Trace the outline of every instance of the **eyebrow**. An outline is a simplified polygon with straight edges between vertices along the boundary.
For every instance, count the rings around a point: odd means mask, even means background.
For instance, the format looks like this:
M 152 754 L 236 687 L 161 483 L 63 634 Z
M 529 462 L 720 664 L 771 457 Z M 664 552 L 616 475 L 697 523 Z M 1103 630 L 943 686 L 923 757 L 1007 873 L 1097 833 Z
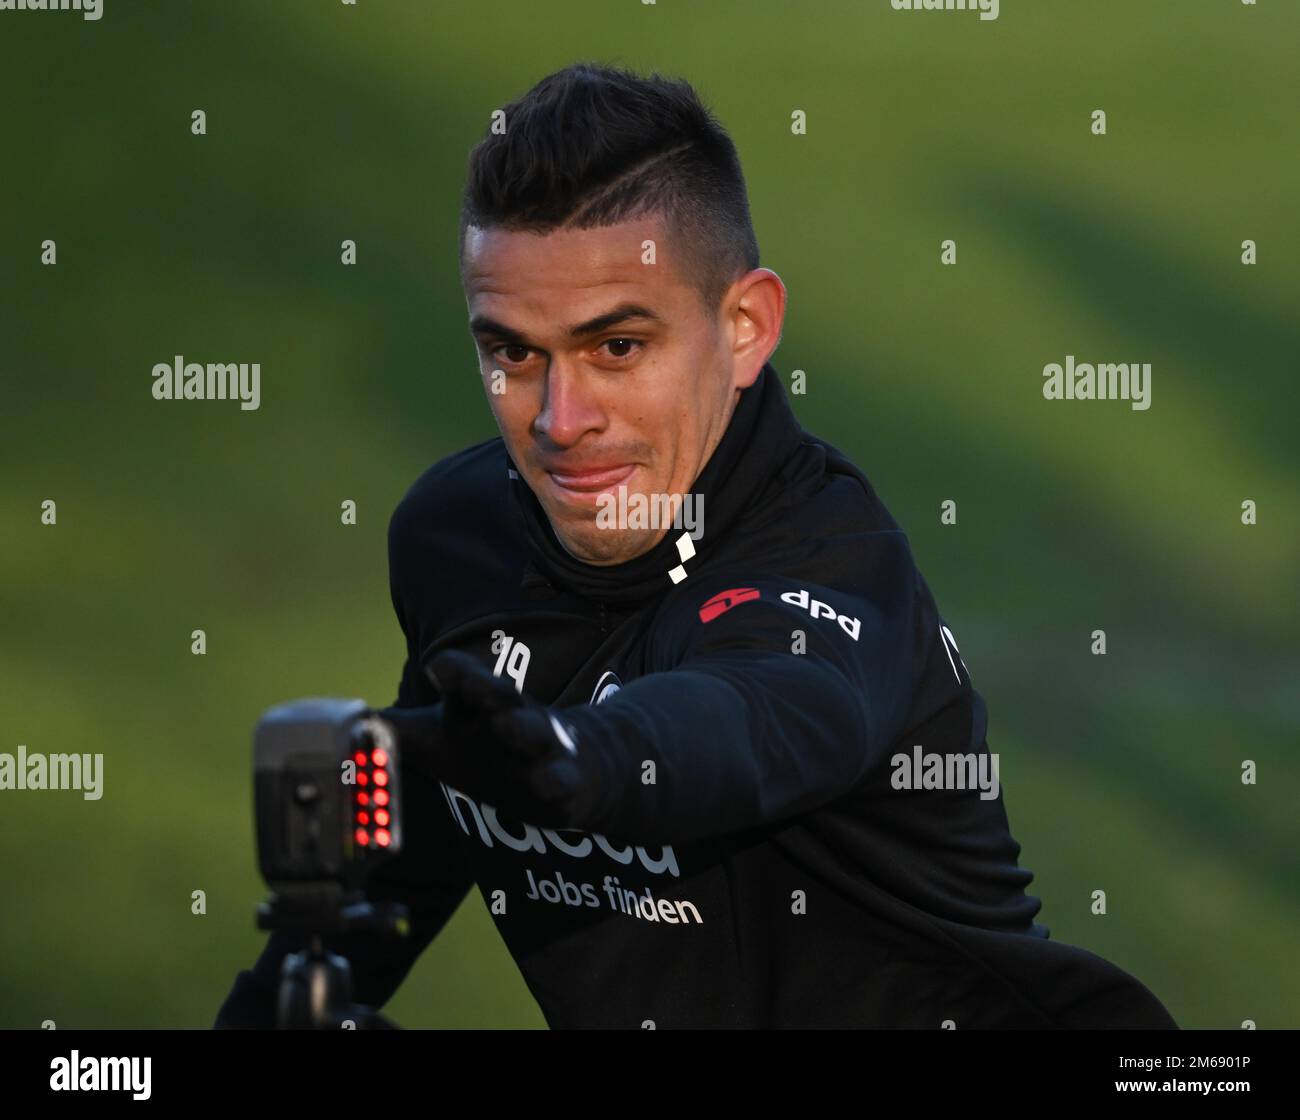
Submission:
M 657 323 L 665 322 L 661 316 L 645 306 L 633 303 L 623 303 L 604 313 L 586 321 L 567 328 L 563 333 L 571 340 L 577 340 L 600 332 L 618 324 L 633 319 L 642 319 Z M 529 345 L 522 333 L 482 314 L 473 316 L 470 322 L 471 333 L 478 336 L 493 336 L 517 345 Z

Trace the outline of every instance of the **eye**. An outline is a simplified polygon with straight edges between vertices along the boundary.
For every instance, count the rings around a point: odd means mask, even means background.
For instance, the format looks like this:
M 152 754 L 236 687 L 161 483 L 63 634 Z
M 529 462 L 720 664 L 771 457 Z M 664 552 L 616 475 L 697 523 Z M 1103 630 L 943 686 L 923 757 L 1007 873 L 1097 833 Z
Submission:
M 623 346 L 638 347 L 643 344 L 637 340 L 626 338 L 615 338 L 607 340 L 600 345 L 605 346 Z M 633 351 L 625 353 L 615 353 L 611 351 L 611 356 L 617 359 L 629 357 Z
M 506 359 L 506 364 L 518 364 L 526 360 L 527 356 L 530 352 L 529 348 L 520 344 L 504 344 L 491 349 L 490 354 L 494 357 L 504 351 L 509 351 L 522 352 L 522 356 L 516 357 L 507 355 Z

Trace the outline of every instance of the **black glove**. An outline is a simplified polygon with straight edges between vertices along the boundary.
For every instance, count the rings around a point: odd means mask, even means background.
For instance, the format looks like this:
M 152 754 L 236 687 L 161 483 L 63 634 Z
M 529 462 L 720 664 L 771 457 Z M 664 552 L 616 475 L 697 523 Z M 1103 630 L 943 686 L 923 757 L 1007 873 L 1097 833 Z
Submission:
M 508 679 L 497 677 L 467 653 L 451 650 L 438 654 L 424 669 L 443 698 L 438 704 L 422 708 L 386 708 L 377 713 L 397 731 L 402 758 L 417 769 L 522 821 L 549 828 L 582 828 L 598 796 L 596 760 L 581 745 L 571 721 L 518 690 Z

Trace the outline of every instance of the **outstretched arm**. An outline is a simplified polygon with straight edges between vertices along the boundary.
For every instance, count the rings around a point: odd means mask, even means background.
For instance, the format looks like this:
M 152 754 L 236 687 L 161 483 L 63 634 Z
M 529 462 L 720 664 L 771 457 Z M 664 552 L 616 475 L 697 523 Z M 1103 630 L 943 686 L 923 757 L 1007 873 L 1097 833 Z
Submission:
M 808 810 L 850 791 L 877 762 L 900 733 L 911 700 L 914 588 L 910 555 L 902 549 L 896 567 L 874 572 L 872 599 L 773 578 L 750 581 L 728 610 L 710 604 L 717 578 L 692 598 L 682 597 L 652 636 L 651 649 L 663 667 L 631 682 L 600 705 L 547 709 L 461 652 L 441 653 L 428 668 L 445 697 L 442 706 L 400 717 L 403 742 L 451 785 L 539 826 L 597 831 L 625 843 L 678 843 L 744 829 Z

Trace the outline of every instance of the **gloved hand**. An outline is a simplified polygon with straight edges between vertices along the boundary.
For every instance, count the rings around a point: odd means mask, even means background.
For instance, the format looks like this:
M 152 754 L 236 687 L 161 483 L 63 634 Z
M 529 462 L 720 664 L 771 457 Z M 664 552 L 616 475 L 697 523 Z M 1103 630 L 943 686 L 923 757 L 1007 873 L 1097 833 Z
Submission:
M 582 828 L 598 795 L 598 761 L 579 743 L 576 728 L 560 714 L 519 691 L 508 679 L 497 677 L 467 653 L 451 650 L 438 654 L 424 669 L 442 696 L 440 703 L 424 708 L 387 708 L 378 712 L 397 732 L 403 759 L 414 768 L 514 817 L 543 827 Z

